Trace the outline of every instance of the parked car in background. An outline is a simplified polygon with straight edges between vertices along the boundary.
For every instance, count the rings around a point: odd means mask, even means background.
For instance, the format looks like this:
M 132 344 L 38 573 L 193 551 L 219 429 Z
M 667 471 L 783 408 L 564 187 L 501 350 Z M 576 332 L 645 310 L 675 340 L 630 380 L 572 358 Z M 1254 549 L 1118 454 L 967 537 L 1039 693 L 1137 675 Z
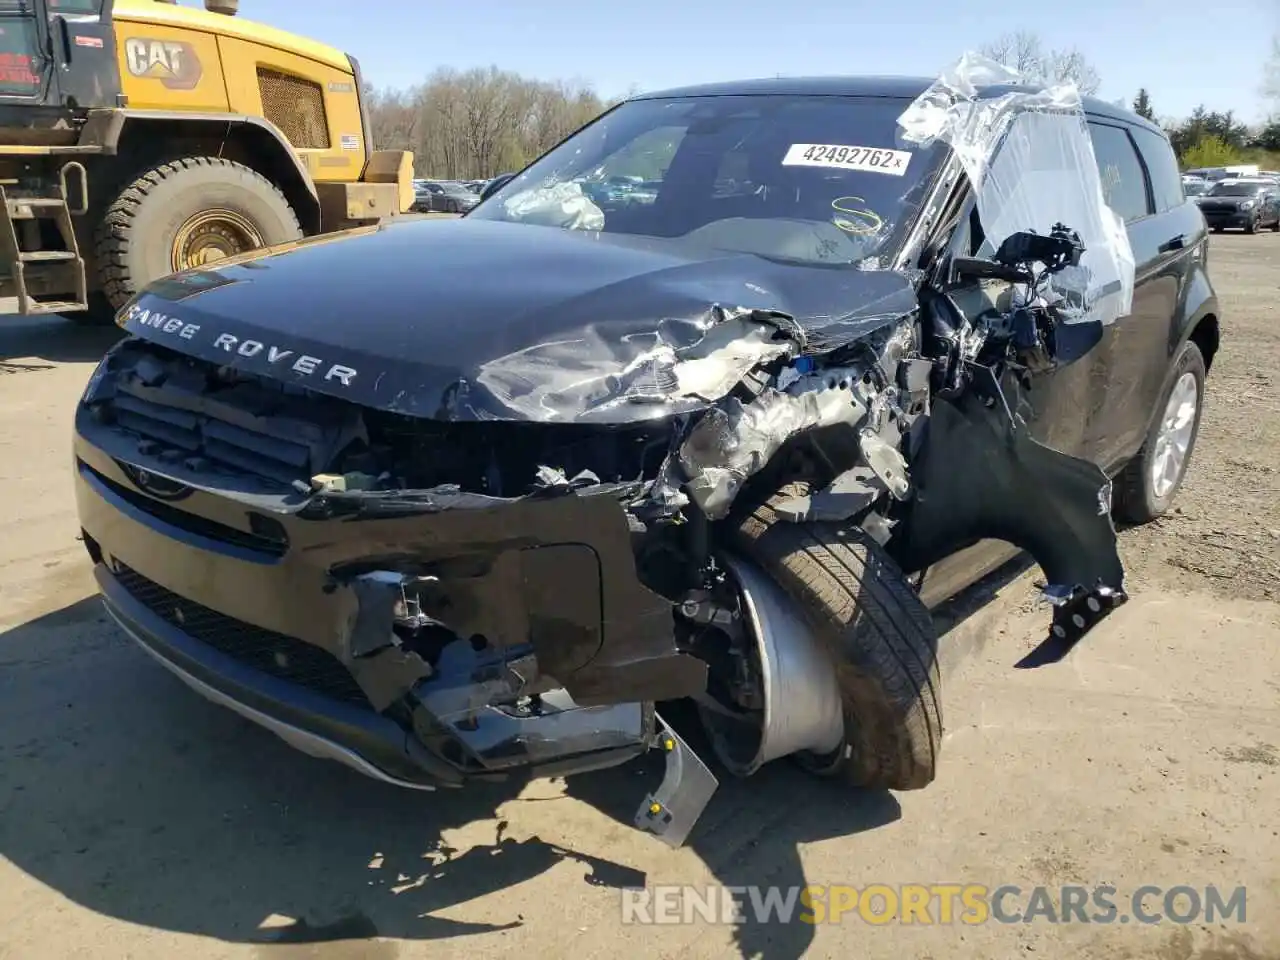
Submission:
M 1263 227 L 1270 226 L 1273 231 L 1280 231 L 1280 184 L 1269 178 L 1220 180 L 1196 200 L 1210 228 L 1217 232 L 1230 228 L 1237 228 L 1253 234 Z
M 1211 185 L 1208 181 L 1197 178 L 1184 178 L 1182 182 L 1185 195 L 1190 198 L 1197 198 L 1203 195 L 1210 189 Z
M 416 200 L 414 207 L 415 212 L 455 213 L 460 214 L 468 212 L 479 203 L 479 195 L 462 184 L 454 181 L 437 181 L 427 180 L 421 182 L 421 186 L 415 184 Z

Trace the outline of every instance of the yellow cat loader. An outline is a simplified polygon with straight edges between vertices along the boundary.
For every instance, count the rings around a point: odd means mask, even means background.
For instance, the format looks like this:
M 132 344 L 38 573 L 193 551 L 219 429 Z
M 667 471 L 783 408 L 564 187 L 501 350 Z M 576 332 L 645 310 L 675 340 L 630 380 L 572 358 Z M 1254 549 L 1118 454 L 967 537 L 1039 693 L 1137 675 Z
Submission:
M 83 322 L 110 322 L 113 312 L 153 279 L 256 248 L 375 221 L 409 211 L 413 202 L 412 153 L 372 150 L 358 62 L 338 49 L 238 17 L 237 0 L 205 0 L 205 9 L 157 0 L 0 0 L 0 314 L 69 313 Z

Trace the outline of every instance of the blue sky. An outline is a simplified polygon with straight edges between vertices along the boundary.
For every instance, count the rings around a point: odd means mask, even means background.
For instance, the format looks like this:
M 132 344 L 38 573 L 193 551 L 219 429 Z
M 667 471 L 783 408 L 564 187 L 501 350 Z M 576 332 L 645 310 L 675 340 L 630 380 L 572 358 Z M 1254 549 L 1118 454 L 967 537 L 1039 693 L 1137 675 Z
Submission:
M 1211 109 L 1235 108 L 1243 120 L 1260 120 L 1266 111 L 1258 91 L 1272 33 L 1280 29 L 1280 4 L 1275 0 L 1228 0 L 1220 5 L 1199 0 L 1045 0 L 1022 5 L 1015 20 L 997 20 L 996 11 L 1013 7 L 988 0 L 926 0 L 872 3 L 824 0 L 647 0 L 630 4 L 600 0 L 362 0 L 240 0 L 241 15 L 322 40 L 358 56 L 369 81 L 378 86 L 406 86 L 419 81 L 438 66 L 499 66 L 531 77 L 589 81 L 605 96 L 699 82 L 760 76 L 865 73 L 932 74 L 967 49 L 1010 29 L 1031 30 L 1050 47 L 1078 47 L 1101 73 L 1103 98 L 1130 98 L 1145 85 L 1159 116 L 1181 117 L 1203 102 Z

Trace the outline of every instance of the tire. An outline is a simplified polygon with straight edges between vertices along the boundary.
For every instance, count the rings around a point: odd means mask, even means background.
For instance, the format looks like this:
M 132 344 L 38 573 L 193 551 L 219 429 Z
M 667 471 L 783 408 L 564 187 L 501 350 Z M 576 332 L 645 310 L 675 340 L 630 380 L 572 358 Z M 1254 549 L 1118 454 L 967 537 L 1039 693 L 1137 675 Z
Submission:
M 1280 232 L 1280 216 L 1278 216 L 1276 220 L 1271 224 L 1271 230 L 1274 232 Z
M 302 231 L 297 216 L 278 187 L 247 166 L 217 157 L 197 156 L 178 159 L 148 170 L 131 183 L 111 202 L 98 228 L 95 243 L 101 287 L 108 301 L 117 309 L 149 282 L 174 272 L 173 248 L 180 231 L 200 213 L 223 211 L 230 215 L 226 223 L 246 228 L 228 232 L 227 252 L 259 246 L 278 244 L 302 238 Z
M 1244 229 L 1245 234 L 1256 234 L 1258 230 L 1259 222 L 1258 218 L 1251 219 Z
M 796 601 L 835 665 L 844 709 L 845 744 L 829 756 L 797 755 L 798 763 L 813 774 L 841 778 L 858 787 L 901 790 L 922 789 L 934 780 L 942 736 L 941 686 L 936 654 L 937 639 L 930 615 L 902 573 L 877 542 L 857 528 L 828 524 L 795 524 L 779 519 L 767 503 L 737 524 L 734 537 L 740 550 L 764 569 Z
M 1114 489 L 1113 515 L 1117 520 L 1133 524 L 1147 523 L 1163 515 L 1169 510 L 1184 479 L 1192 458 L 1202 415 L 1206 368 L 1202 353 L 1194 342 L 1185 342 L 1177 355 L 1142 447 L 1116 478 Z M 1194 418 L 1187 448 L 1182 460 L 1181 469 L 1171 487 L 1160 494 L 1155 488 L 1153 475 L 1158 439 L 1172 393 L 1183 375 L 1191 373 L 1196 385 Z

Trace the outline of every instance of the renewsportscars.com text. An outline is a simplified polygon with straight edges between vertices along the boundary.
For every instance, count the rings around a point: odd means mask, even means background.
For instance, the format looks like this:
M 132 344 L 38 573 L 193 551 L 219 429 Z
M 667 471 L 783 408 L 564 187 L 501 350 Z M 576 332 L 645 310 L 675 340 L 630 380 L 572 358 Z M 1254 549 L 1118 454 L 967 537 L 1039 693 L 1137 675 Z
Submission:
M 1004 885 L 993 887 L 975 884 L 874 884 L 860 887 L 847 885 L 793 887 L 660 885 L 622 891 L 621 910 L 624 924 L 763 923 L 839 924 L 848 920 L 876 925 L 894 924 L 1075 923 L 1111 924 L 1115 923 L 1172 924 L 1244 922 L 1246 918 L 1246 888 L 1238 887 L 1228 890 L 1212 886 L 1141 886 L 1126 894 L 1109 885 L 1056 887 Z

